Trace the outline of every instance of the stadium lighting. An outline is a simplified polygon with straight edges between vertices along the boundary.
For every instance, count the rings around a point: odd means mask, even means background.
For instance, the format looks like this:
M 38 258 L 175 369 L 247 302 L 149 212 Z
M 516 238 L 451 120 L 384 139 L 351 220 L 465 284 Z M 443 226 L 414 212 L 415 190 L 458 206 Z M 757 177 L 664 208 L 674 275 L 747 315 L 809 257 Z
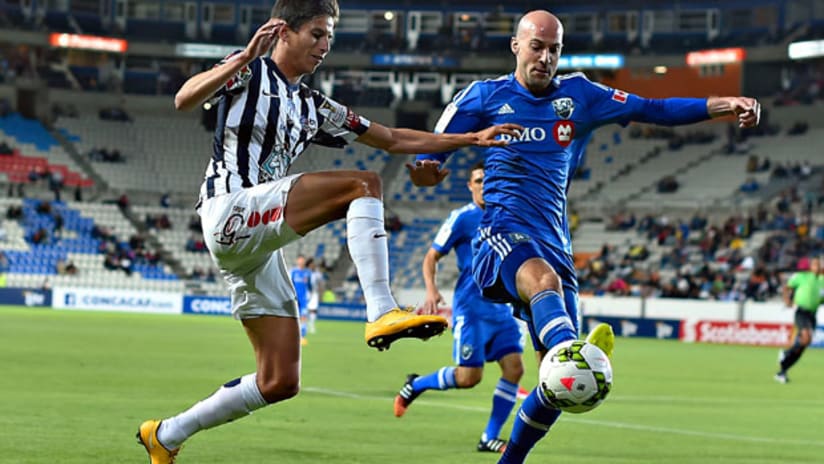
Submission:
M 795 60 L 824 56 L 824 40 L 815 40 L 811 41 L 793 42 L 788 47 L 788 55 L 790 59 Z
M 656 74 L 666 74 L 668 70 L 667 66 L 662 66 L 658 65 L 660 66 L 655 66 L 653 69 Z
M 386 11 L 383 16 L 385 20 L 389 22 L 392 21 L 395 17 L 394 13 L 391 11 Z

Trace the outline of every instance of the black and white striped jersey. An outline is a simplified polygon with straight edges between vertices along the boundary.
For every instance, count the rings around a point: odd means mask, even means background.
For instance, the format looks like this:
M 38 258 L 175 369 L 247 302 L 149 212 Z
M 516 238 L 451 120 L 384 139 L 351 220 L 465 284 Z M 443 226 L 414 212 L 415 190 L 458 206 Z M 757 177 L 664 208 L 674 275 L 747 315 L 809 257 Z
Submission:
M 370 122 L 347 107 L 302 84 L 289 84 L 270 57 L 260 57 L 247 64 L 215 94 L 213 101 L 217 101 L 217 122 L 214 139 L 212 159 L 207 167 L 200 193 L 201 200 L 232 192 L 268 181 L 283 178 L 294 161 L 312 143 L 341 148 L 369 129 Z M 232 54 L 220 63 L 233 59 L 238 55 Z

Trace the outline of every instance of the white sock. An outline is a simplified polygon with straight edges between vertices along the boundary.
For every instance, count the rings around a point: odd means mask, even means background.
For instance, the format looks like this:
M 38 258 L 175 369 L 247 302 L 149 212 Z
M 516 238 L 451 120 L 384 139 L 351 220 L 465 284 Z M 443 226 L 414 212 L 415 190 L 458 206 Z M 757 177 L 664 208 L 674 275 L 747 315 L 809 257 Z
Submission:
M 347 215 L 347 242 L 351 257 L 355 265 L 366 302 L 368 322 L 375 322 L 381 315 L 399 306 L 392 295 L 389 285 L 388 252 L 387 234 L 384 227 L 384 214 L 382 201 L 373 197 L 362 197 L 351 201 Z
M 157 432 L 157 438 L 164 447 L 171 450 L 179 447 L 182 443 L 196 432 L 220 425 L 245 416 L 258 409 L 267 405 L 256 384 L 256 374 L 252 373 L 222 385 L 214 394 L 197 403 L 187 410 L 173 417 L 163 420 Z
M 317 314 L 316 311 L 311 311 L 310 309 L 309 313 L 307 326 L 309 334 L 314 334 L 316 333 L 316 329 L 315 324 L 317 318 Z

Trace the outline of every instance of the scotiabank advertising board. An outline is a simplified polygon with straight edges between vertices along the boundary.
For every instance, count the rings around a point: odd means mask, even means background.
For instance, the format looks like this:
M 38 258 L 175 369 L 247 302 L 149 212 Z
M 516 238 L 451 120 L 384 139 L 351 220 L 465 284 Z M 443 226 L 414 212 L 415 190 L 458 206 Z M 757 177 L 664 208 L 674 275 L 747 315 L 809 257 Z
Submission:
M 719 321 L 693 320 L 686 320 L 681 323 L 680 340 L 687 342 L 695 342 L 783 347 L 789 345 L 793 332 L 792 324 Z

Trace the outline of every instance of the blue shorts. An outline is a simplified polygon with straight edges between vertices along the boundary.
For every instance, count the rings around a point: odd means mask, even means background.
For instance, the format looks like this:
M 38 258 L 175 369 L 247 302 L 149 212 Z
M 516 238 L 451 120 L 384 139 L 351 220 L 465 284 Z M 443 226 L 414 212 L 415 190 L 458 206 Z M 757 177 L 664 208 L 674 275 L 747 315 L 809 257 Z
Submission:
M 564 295 L 565 309 L 574 325 L 576 333 L 579 332 L 578 315 L 578 295 L 577 276 L 571 259 L 567 254 L 538 243 L 526 234 L 518 232 L 506 232 L 496 233 L 486 228 L 482 228 L 478 237 L 473 242 L 473 276 L 485 297 L 493 301 L 511 303 L 514 309 L 514 315 L 527 322 L 535 349 L 539 351 L 543 349 L 531 323 L 529 305 L 518 297 L 516 282 L 516 273 L 524 262 L 532 258 L 542 258 L 549 263 L 561 279 Z
M 455 316 L 453 328 L 453 358 L 457 365 L 467 367 L 482 367 L 485 362 L 497 361 L 509 354 L 523 352 L 522 336 L 520 328 L 514 318 L 502 320 L 490 320 L 461 316 Z

